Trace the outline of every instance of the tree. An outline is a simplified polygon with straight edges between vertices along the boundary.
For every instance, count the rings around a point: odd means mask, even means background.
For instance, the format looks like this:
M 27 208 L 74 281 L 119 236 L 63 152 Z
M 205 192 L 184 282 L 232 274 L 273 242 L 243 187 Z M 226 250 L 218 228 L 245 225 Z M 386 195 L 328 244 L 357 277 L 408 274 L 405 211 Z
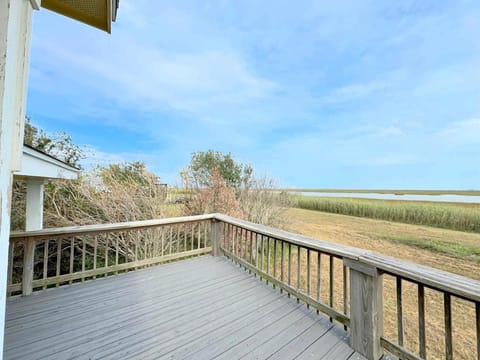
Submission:
M 24 143 L 42 152 L 44 152 L 61 160 L 75 167 L 80 168 L 80 160 L 85 159 L 85 154 L 82 148 L 74 143 L 70 135 L 64 132 L 57 132 L 53 134 L 48 134 L 44 131 L 32 125 L 30 117 L 26 116 L 24 135 Z
M 256 178 L 252 167 L 235 161 L 230 153 L 224 154 L 217 151 L 209 150 L 205 152 L 193 152 L 190 164 L 181 174 L 185 186 L 191 195 L 190 199 L 185 204 L 184 210 L 186 215 L 202 214 L 212 212 L 219 212 L 259 223 L 279 226 L 283 221 L 282 213 L 290 204 L 290 196 L 285 193 L 276 191 L 275 182 L 265 177 L 261 178 Z
M 187 187 L 202 188 L 209 187 L 212 183 L 212 172 L 215 168 L 221 177 L 223 178 L 228 186 L 238 189 L 246 179 L 250 177 L 253 171 L 252 166 L 236 162 L 232 157 L 230 153 L 225 154 L 218 151 L 210 150 L 206 151 L 193 152 L 190 163 L 187 168 L 182 174 L 183 179 Z
M 213 169 L 211 173 L 211 183 L 209 187 L 200 189 L 198 191 L 191 200 L 185 204 L 185 215 L 192 215 L 210 213 L 221 213 L 235 217 L 243 218 L 243 213 L 233 188 L 227 185 L 225 179 L 222 177 L 217 169 Z

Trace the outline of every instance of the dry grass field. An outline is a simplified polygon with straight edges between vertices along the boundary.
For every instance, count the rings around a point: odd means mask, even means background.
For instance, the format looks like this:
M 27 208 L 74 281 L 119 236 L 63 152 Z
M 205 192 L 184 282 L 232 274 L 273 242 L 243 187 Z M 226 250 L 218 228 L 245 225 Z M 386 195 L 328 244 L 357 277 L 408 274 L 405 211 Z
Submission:
M 312 237 L 340 244 L 362 248 L 477 279 L 480 279 L 480 257 L 469 253 L 476 254 L 480 247 L 480 234 L 469 233 L 405 224 L 326 213 L 293 208 L 286 211 L 286 230 Z M 454 298 L 452 302 L 454 335 L 454 349 L 455 359 L 476 359 L 475 334 L 475 318 L 473 305 Z M 444 359 L 444 335 L 443 296 L 439 293 L 426 289 L 427 354 L 429 359 Z M 405 336 L 406 347 L 414 351 L 418 351 L 417 287 L 406 283 L 403 289 L 404 300 Z M 395 284 L 394 279 L 386 277 L 384 284 L 384 326 L 387 337 L 396 341 L 396 317 Z M 341 264 L 337 263 L 335 271 L 335 291 L 337 295 L 335 299 L 336 308 L 342 309 L 342 271 Z M 327 289 L 328 279 L 322 279 L 322 286 Z M 306 260 L 302 260 L 302 268 L 305 267 Z

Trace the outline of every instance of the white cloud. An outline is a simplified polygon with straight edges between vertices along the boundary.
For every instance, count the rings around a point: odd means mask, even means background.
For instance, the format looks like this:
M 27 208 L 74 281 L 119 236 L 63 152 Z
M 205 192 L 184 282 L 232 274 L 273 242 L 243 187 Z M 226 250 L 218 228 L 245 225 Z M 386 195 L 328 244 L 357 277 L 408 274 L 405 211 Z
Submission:
M 363 98 L 369 96 L 371 96 L 386 88 L 386 84 L 376 81 L 370 81 L 372 82 L 352 84 L 332 90 L 329 95 L 323 98 L 323 101 L 330 103 L 339 103 L 346 102 Z
M 135 36 L 140 36 L 141 32 L 132 34 L 123 31 L 110 38 L 101 38 L 73 45 L 69 39 L 52 39 L 45 37 L 38 37 L 34 44 L 37 55 L 34 69 L 33 86 L 43 92 L 52 92 L 57 95 L 63 90 L 53 84 L 59 78 L 68 79 L 84 91 L 89 91 L 116 102 L 121 106 L 147 111 L 155 111 L 169 109 L 186 112 L 198 118 L 203 118 L 227 107 L 247 107 L 252 103 L 270 96 L 278 90 L 278 85 L 272 81 L 256 74 L 240 54 L 229 48 L 191 49 L 164 49 L 155 45 L 156 37 L 163 35 L 157 33 L 150 39 L 137 40 Z M 141 16 L 134 13 L 133 20 L 142 23 Z M 42 73 L 38 68 L 50 68 L 50 74 Z
M 437 132 L 433 133 L 432 139 L 436 144 L 454 146 L 473 145 L 480 144 L 480 119 L 471 119 L 463 121 L 454 122 Z

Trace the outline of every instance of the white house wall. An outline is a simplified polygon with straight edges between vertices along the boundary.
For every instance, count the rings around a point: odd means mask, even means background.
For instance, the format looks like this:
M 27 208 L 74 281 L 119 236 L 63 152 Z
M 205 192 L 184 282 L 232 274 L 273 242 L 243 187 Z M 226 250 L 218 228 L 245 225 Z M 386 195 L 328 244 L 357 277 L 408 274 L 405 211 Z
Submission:
M 26 83 L 28 76 L 28 72 L 32 10 L 31 3 L 27 0 L 0 0 L 0 359 L 3 359 L 3 348 L 7 276 L 10 222 L 11 188 L 14 170 L 19 170 L 20 164 L 21 149 L 23 144 L 23 132 L 25 113 Z

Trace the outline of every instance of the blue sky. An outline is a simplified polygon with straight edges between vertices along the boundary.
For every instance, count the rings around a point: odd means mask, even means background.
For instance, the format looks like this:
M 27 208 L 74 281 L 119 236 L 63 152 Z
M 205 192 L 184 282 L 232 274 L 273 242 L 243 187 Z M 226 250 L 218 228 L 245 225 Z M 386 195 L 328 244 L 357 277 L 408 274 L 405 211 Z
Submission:
M 480 189 L 480 4 L 479 0 L 325 1 L 192 1 L 121 0 L 117 21 L 110 35 L 45 10 L 35 13 L 33 30 L 27 112 L 35 124 L 49 131 L 67 130 L 77 143 L 88 147 L 91 155 L 85 164 L 140 160 L 167 182 L 178 183 L 178 172 L 188 164 L 192 152 L 210 149 L 231 153 L 237 160 L 252 164 L 258 173 L 275 178 L 281 186 L 327 188 L 371 188 Z

